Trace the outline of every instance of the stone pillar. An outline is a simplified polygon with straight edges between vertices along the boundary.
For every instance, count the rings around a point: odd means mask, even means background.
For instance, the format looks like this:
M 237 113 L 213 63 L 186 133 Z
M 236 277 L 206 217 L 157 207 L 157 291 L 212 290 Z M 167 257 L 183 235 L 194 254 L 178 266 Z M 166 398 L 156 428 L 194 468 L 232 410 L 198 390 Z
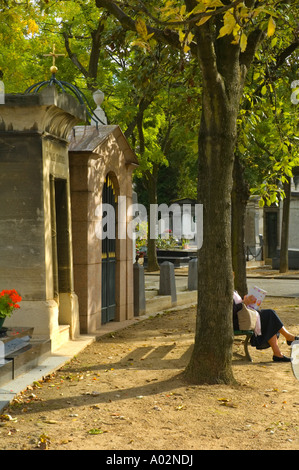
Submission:
M 170 295 L 171 297 L 172 305 L 176 306 L 177 300 L 176 288 L 175 277 L 174 266 L 172 262 L 164 261 L 160 266 L 160 280 L 159 295 Z
M 196 258 L 194 258 L 189 261 L 188 270 L 188 290 L 192 291 L 193 290 L 197 290 L 198 288 L 198 259 Z
M 137 262 L 133 264 L 134 284 L 134 316 L 138 316 L 146 313 L 146 309 L 145 292 L 145 284 L 144 267 Z

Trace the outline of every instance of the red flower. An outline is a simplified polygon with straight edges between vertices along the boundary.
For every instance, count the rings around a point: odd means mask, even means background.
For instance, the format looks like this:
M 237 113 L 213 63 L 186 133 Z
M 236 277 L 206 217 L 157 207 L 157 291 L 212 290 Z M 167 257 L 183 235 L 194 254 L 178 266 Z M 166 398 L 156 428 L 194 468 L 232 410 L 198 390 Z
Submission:
M 17 304 L 22 300 L 22 297 L 17 293 L 18 292 L 14 289 L 10 290 L 3 290 L 0 294 L 0 318 L 2 317 L 10 316 L 13 310 L 15 309 L 19 309 L 21 307 Z

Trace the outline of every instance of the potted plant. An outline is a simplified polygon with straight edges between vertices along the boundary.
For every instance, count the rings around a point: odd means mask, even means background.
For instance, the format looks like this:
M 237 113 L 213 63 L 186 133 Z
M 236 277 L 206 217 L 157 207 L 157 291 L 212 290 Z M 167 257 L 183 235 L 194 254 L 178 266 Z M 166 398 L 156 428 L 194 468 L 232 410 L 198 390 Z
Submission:
M 20 307 L 18 304 L 22 299 L 20 295 L 18 294 L 16 290 L 12 289 L 14 290 L 3 290 L 0 294 L 0 331 L 2 327 L 6 317 L 10 317 L 15 309 L 19 309 Z

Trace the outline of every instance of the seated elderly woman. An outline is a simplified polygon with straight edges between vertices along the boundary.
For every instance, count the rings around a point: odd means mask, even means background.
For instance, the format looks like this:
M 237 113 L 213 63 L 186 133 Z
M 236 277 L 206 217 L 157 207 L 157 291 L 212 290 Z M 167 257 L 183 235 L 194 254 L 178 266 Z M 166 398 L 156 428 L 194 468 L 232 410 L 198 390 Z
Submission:
M 265 349 L 271 347 L 273 352 L 273 361 L 278 362 L 290 362 L 291 358 L 284 355 L 281 353 L 278 343 L 278 338 L 281 333 L 286 339 L 288 345 L 291 345 L 294 340 L 298 340 L 299 336 L 296 336 L 288 332 L 284 327 L 282 322 L 274 310 L 270 309 L 261 309 L 258 313 L 257 320 L 254 332 L 251 338 L 251 345 L 259 349 Z M 243 300 L 235 290 L 233 300 L 233 325 L 235 330 L 239 329 L 237 312 L 241 310 L 243 302 L 247 307 L 248 306 L 256 301 L 255 297 L 250 295 L 244 296 Z

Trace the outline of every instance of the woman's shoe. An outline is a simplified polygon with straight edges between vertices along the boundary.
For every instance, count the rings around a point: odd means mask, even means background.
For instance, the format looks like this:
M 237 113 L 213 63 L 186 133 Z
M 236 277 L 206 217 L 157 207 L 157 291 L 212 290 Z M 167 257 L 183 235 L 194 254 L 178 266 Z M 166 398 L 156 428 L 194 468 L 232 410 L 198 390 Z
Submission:
M 292 341 L 299 340 L 299 336 L 295 336 L 295 340 L 291 341 L 287 341 L 287 344 L 290 345 L 294 342 Z
M 273 361 L 276 362 L 291 362 L 292 359 L 289 357 L 283 355 L 282 357 L 278 356 L 273 356 Z

